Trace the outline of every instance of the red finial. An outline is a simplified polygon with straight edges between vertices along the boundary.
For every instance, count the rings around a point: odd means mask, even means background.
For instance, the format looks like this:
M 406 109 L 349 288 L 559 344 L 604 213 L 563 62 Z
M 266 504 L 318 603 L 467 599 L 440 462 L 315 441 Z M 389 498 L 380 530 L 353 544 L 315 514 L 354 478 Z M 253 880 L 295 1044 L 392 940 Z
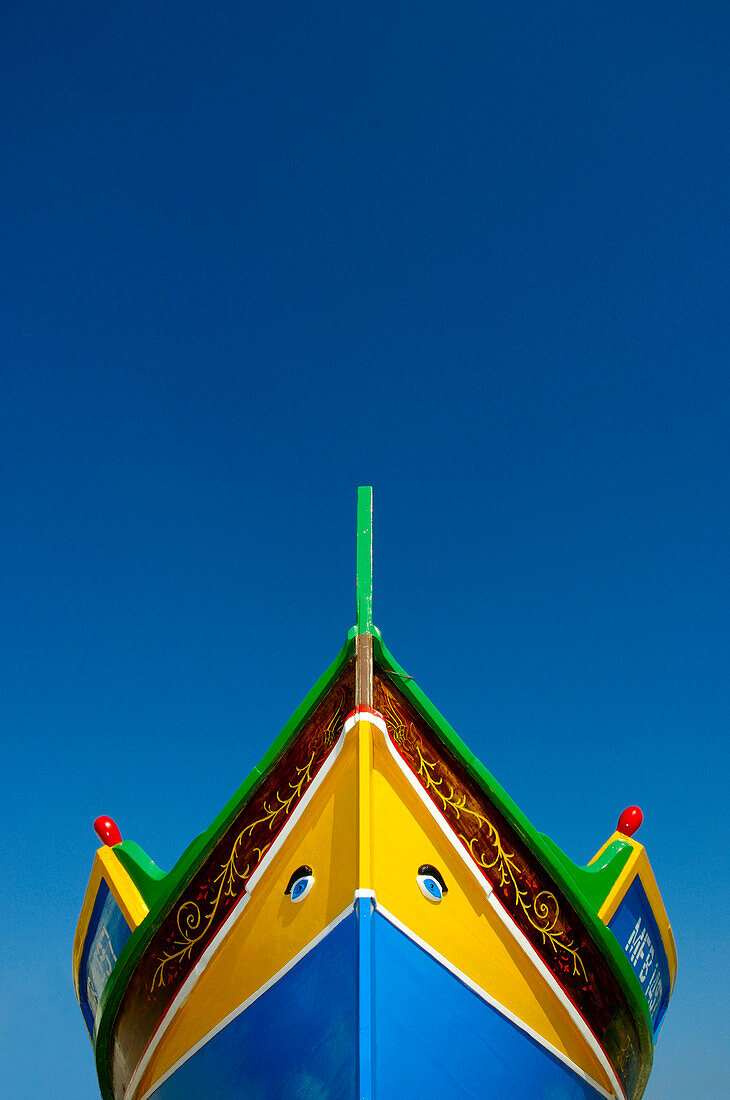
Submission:
M 94 830 L 105 845 L 109 846 L 113 846 L 121 843 L 122 838 L 118 827 L 114 820 L 107 816 L 101 816 L 94 820 Z
M 619 819 L 617 826 L 617 831 L 625 836 L 630 837 L 634 835 L 643 822 L 643 811 L 637 806 L 630 806 L 624 810 Z

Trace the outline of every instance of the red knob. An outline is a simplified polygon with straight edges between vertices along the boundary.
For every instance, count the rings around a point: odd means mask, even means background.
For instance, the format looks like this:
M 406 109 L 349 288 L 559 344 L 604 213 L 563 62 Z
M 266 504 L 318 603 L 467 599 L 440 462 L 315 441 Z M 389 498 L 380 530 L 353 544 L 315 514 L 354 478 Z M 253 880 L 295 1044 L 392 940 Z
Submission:
M 122 838 L 118 827 L 114 820 L 107 816 L 100 816 L 94 822 L 94 830 L 103 843 L 108 846 L 113 846 L 121 843 Z
M 630 806 L 624 810 L 619 819 L 617 826 L 617 831 L 625 836 L 630 837 L 634 835 L 643 822 L 643 811 L 637 806 Z

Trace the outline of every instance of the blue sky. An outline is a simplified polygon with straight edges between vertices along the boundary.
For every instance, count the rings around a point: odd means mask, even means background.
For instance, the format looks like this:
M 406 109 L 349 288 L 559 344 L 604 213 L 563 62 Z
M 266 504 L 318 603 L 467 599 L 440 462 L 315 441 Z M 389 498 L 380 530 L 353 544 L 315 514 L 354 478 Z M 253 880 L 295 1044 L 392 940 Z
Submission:
M 209 822 L 337 651 L 354 617 L 355 486 L 372 482 L 375 492 L 375 617 L 391 650 L 530 817 L 578 860 L 588 860 L 632 801 L 645 808 L 642 832 L 676 932 L 681 968 L 646 1100 L 725 1096 L 728 717 L 728 363 L 729 17 L 723 3 L 437 3 L 265 4 L 5 4 L 0 49 L 4 167 L 0 180 L 3 284 L 0 426 L 3 677 L 0 712 L 7 765 L 2 827 L 5 871 L 0 1073 L 13 1100 L 98 1097 L 91 1053 L 70 980 L 71 941 L 95 847 L 92 819 L 107 812 L 165 868 Z

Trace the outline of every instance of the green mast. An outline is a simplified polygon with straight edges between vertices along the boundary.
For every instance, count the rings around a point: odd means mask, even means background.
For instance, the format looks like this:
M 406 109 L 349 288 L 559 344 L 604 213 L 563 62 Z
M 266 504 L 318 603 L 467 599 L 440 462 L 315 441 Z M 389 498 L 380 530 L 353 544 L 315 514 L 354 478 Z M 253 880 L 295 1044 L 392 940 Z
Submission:
M 372 633 L 372 569 L 373 553 L 372 530 L 373 495 L 371 486 L 362 486 L 358 488 L 357 511 L 357 633 Z
M 373 630 L 372 607 L 372 561 L 373 555 L 372 526 L 373 495 L 371 486 L 362 486 L 358 488 L 357 509 L 357 568 L 356 591 L 357 615 L 355 645 L 356 649 L 356 667 L 355 698 L 356 706 L 373 706 Z

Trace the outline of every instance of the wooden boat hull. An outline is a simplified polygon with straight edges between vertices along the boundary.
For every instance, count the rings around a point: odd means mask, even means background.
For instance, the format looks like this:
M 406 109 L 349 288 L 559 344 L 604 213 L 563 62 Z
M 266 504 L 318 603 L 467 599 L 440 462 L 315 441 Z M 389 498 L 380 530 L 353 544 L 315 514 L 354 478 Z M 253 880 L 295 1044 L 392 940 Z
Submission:
M 578 866 L 533 827 L 383 646 L 366 609 L 341 652 L 229 804 L 165 876 L 135 844 L 113 838 L 98 852 L 76 936 L 73 969 L 81 1007 L 94 1044 L 101 1090 L 105 1100 L 184 1100 L 272 1097 L 417 1097 L 428 1087 L 438 1095 L 521 1098 L 594 1097 L 639 1100 L 677 971 L 673 937 L 645 852 L 638 842 L 617 831 L 587 867 Z
M 383 708 L 344 713 L 353 689 L 352 661 L 345 661 L 333 684 L 285 750 L 280 753 L 154 923 L 142 919 L 136 936 L 143 942 L 119 994 L 105 1032 L 109 1094 L 118 1100 L 195 1096 L 257 1096 L 265 1079 L 269 1095 L 298 1096 L 296 1081 L 312 1081 L 313 1096 L 415 1095 L 416 1081 L 458 1080 L 461 1091 L 510 1096 L 635 1096 L 641 1068 L 641 1036 L 624 989 L 579 913 L 494 802 L 437 739 L 426 721 L 382 669 L 375 672 L 375 696 Z M 424 865 L 439 869 L 449 893 L 436 905 L 418 886 L 418 870 Z M 314 870 L 312 893 L 297 905 L 285 893 L 293 869 L 306 866 Z M 105 851 L 134 871 L 133 851 L 122 845 Z M 96 935 L 92 918 L 86 931 L 86 958 Z

